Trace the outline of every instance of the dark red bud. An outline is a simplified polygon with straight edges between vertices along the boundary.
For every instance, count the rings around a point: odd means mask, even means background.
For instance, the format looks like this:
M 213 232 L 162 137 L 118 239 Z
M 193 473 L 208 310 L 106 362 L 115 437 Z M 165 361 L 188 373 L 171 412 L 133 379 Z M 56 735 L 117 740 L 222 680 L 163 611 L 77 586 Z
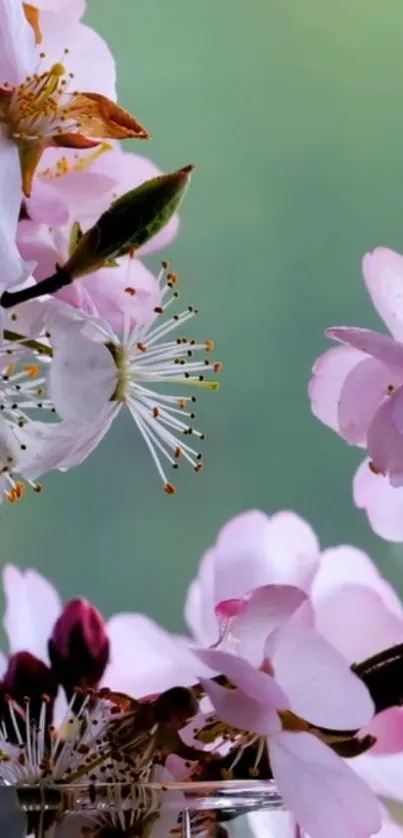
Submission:
M 74 599 L 67 603 L 55 624 L 51 638 L 48 644 L 49 655 L 52 667 L 56 677 L 70 699 L 75 688 L 97 687 L 106 668 L 109 658 L 109 641 L 105 631 L 104 622 L 101 614 L 86 599 Z
M 29 702 L 29 712 L 31 720 L 39 721 L 41 709 L 44 699 L 47 699 L 47 722 L 51 721 L 53 706 L 58 690 L 58 683 L 51 669 L 44 663 L 29 652 L 18 652 L 9 658 L 7 669 L 3 678 L 1 691 L 3 695 L 8 695 L 24 709 L 27 698 Z

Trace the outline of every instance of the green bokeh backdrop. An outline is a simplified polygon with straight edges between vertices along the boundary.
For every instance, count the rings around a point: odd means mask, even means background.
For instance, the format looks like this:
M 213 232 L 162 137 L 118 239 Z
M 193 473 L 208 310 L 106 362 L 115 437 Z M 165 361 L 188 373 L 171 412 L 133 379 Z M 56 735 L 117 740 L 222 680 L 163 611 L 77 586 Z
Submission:
M 156 0 L 89 0 L 88 22 L 103 32 L 117 57 L 121 100 L 150 128 L 154 139 L 141 149 L 167 170 L 194 161 L 198 168 L 184 206 L 181 235 L 168 254 L 183 280 L 183 296 L 200 307 L 197 334 L 215 338 L 225 366 L 220 394 L 205 393 L 200 404 L 200 423 L 207 431 L 205 472 L 201 475 L 181 471 L 176 498 L 164 495 L 146 450 L 128 417 L 121 417 L 97 452 L 79 470 L 48 476 L 42 496 L 28 495 L 23 503 L 2 510 L 2 560 L 36 567 L 57 582 L 64 596 L 86 594 L 108 614 L 118 610 L 143 610 L 173 628 L 181 628 L 183 595 L 200 556 L 227 518 L 247 508 L 294 508 L 311 521 L 325 545 L 349 541 L 368 549 L 390 578 L 402 588 L 403 552 L 373 537 L 363 515 L 351 504 L 351 477 L 361 455 L 312 418 L 305 392 L 312 362 L 327 345 L 322 332 L 327 324 L 345 323 L 377 326 L 377 319 L 366 296 L 360 273 L 361 254 L 379 244 L 403 250 L 403 76 L 402 43 L 403 9 L 400 0 L 339 0 L 338 4 L 316 0 Z

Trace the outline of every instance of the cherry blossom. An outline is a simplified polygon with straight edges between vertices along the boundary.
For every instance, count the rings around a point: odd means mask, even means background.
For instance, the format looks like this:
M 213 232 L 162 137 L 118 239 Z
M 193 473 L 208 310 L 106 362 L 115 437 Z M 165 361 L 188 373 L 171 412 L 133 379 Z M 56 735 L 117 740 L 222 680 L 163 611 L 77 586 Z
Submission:
M 202 661 L 230 679 L 236 689 L 229 689 L 214 682 L 203 680 L 203 684 L 220 718 L 234 728 L 245 731 L 245 745 L 254 737 L 266 742 L 274 778 L 285 803 L 295 816 L 301 828 L 314 838 L 318 836 L 357 835 L 372 834 L 380 828 L 381 818 L 376 800 L 356 774 L 310 731 L 308 722 L 333 729 L 349 729 L 361 726 L 372 717 L 373 704 L 364 686 L 352 672 L 339 654 L 314 630 L 291 622 L 270 633 L 265 644 L 266 671 L 259 671 L 242 659 L 228 653 L 215 650 L 198 652 Z
M 354 485 L 354 500 L 359 507 L 366 510 L 371 524 L 379 535 L 397 541 L 403 539 L 399 513 L 402 495 L 398 488 L 403 484 L 403 422 L 401 417 L 403 400 L 403 313 L 401 301 L 401 285 L 403 278 L 403 256 L 385 248 L 379 248 L 363 258 L 363 275 L 370 296 L 378 312 L 391 332 L 391 337 L 362 328 L 334 327 L 327 330 L 328 336 L 342 343 L 340 347 L 329 350 L 316 361 L 309 387 L 309 393 L 314 414 L 352 445 L 367 449 L 369 457 L 358 471 Z
M 180 459 L 188 462 L 196 473 L 202 470 L 201 453 L 183 440 L 184 436 L 200 440 L 204 437 L 191 423 L 195 415 L 192 408 L 197 397 L 188 395 L 169 395 L 154 391 L 153 385 L 160 383 L 213 390 L 218 389 L 218 381 L 206 379 L 205 373 L 216 374 L 221 368 L 220 364 L 205 358 L 193 361 L 193 356 L 200 352 L 209 353 L 215 345 L 209 340 L 198 343 L 182 334 L 171 340 L 171 334 L 196 315 L 198 311 L 191 305 L 181 312 L 165 319 L 164 314 L 177 299 L 177 276 L 168 272 L 165 265 L 158 279 L 160 304 L 154 308 L 153 319 L 135 323 L 126 316 L 123 336 L 115 335 L 107 321 L 89 317 L 69 306 L 55 302 L 48 312 L 46 323 L 51 336 L 53 358 L 48 377 L 49 396 L 62 420 L 86 422 L 81 441 L 84 453 L 89 438 L 88 453 L 93 449 L 93 438 L 102 439 L 124 404 L 126 405 L 150 453 L 162 481 L 166 493 L 173 494 L 175 489 L 162 465 L 162 457 L 176 470 Z M 129 285 L 126 290 L 129 295 L 136 295 L 136 288 Z

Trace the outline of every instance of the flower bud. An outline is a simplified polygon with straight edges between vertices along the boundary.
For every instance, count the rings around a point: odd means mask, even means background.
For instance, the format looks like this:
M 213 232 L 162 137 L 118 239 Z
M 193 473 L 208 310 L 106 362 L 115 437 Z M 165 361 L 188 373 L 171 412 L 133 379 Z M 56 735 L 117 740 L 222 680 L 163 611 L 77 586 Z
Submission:
M 86 599 L 74 599 L 67 603 L 55 624 L 51 638 L 48 644 L 49 656 L 53 670 L 58 681 L 63 687 L 69 700 L 72 696 L 75 688 L 96 687 L 101 679 L 107 665 L 109 657 L 109 641 L 105 631 L 103 617 Z
M 159 176 L 145 182 L 135 189 L 124 194 L 114 201 L 110 208 L 100 216 L 95 225 L 82 235 L 77 237 L 77 246 L 62 269 L 72 280 L 94 271 L 107 264 L 112 264 L 115 259 L 137 250 L 163 229 L 178 209 L 182 201 L 194 167 L 189 165 L 175 172 Z
M 50 722 L 53 710 L 53 704 L 58 692 L 58 683 L 52 670 L 43 662 L 30 653 L 25 651 L 16 653 L 9 658 L 7 669 L 3 678 L 1 689 L 3 696 L 8 695 L 22 707 L 29 701 L 29 713 L 31 720 L 39 721 L 40 714 L 44 699 L 48 702 L 47 722 Z

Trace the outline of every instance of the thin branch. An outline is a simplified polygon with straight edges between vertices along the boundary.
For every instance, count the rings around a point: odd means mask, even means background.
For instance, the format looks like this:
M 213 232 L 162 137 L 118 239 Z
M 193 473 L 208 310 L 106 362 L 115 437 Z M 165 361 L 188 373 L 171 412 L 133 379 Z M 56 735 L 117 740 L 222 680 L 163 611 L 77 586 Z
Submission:
M 16 291 L 4 291 L 0 298 L 0 306 L 6 309 L 13 307 L 20 304 L 47 294 L 52 295 L 72 282 L 71 276 L 60 266 L 52 276 L 46 278 L 35 285 Z

